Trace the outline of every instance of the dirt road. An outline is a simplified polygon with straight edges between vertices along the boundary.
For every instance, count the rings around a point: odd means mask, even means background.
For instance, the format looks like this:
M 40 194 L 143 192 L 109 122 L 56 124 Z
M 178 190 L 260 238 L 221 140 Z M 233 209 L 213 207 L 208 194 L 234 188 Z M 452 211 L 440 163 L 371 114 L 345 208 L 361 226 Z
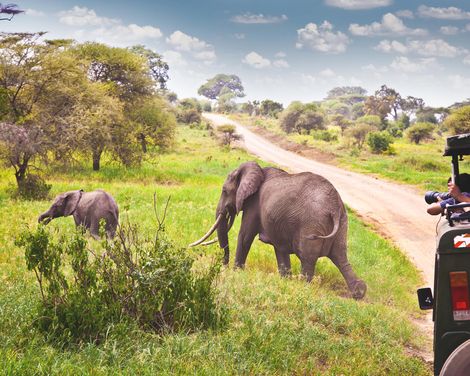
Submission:
M 285 150 L 260 137 L 241 125 L 221 115 L 206 113 L 204 117 L 217 125 L 226 124 L 232 124 L 237 127 L 237 132 L 243 136 L 246 150 L 264 160 L 272 162 L 284 167 L 292 172 L 310 171 L 323 176 L 332 182 L 342 197 L 344 202 L 368 220 L 374 223 L 379 231 L 389 237 L 412 261 L 422 273 L 425 286 L 433 286 L 435 239 L 435 229 L 438 218 L 426 214 L 426 204 L 421 193 L 410 187 L 376 179 L 372 177 L 348 171 L 326 164 L 320 163 Z

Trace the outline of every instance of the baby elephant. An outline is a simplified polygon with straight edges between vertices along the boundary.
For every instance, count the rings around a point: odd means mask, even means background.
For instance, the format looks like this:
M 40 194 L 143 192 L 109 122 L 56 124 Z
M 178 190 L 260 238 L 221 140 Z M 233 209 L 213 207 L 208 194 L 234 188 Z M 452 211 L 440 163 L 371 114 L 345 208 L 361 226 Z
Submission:
M 38 221 L 47 224 L 54 218 L 72 215 L 77 226 L 81 225 L 90 230 L 91 235 L 97 240 L 99 237 L 99 228 L 100 220 L 104 219 L 105 223 L 105 230 L 108 238 L 114 238 L 118 223 L 119 213 L 118 207 L 113 197 L 101 189 L 90 192 L 86 192 L 80 190 L 62 193 L 57 196 L 49 209 L 38 217 Z

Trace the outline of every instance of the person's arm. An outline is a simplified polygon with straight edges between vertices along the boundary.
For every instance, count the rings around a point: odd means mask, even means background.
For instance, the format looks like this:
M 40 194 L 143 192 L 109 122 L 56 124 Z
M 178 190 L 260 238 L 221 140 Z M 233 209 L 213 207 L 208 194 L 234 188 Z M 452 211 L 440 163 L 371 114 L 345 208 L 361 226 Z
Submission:
M 440 204 L 440 202 L 436 202 L 429 205 L 427 209 L 427 213 L 431 215 L 438 215 L 442 214 L 444 210 Z
M 449 183 L 448 187 L 450 195 L 457 201 L 460 202 L 470 202 L 470 196 L 469 198 L 467 194 L 461 192 L 460 188 L 456 185 L 452 183 Z

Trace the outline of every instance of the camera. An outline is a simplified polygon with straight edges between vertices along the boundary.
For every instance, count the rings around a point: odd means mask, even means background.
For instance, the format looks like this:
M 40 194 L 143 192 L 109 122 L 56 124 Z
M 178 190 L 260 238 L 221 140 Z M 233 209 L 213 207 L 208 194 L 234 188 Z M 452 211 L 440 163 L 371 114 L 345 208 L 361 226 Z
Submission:
M 440 200 L 445 200 L 451 198 L 452 196 L 447 192 L 443 192 L 429 191 L 425 193 L 425 200 L 427 204 L 431 204 L 438 201 L 438 198 L 442 199 Z

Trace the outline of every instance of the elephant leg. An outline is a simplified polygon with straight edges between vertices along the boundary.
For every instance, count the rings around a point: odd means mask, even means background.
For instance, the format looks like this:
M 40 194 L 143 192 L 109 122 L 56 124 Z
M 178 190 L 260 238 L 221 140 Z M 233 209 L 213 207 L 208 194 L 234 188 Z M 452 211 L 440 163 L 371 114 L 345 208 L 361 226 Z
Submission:
M 316 258 L 306 257 L 308 258 L 300 258 L 301 264 L 301 274 L 303 275 L 307 282 L 311 282 L 311 281 L 313 277 L 316 264 L 318 257 Z
M 99 221 L 90 221 L 92 222 L 88 225 L 89 224 L 85 224 L 86 227 L 90 229 L 90 232 L 93 238 L 97 240 L 100 238 L 99 233 Z
M 254 211 L 249 210 L 244 212 L 241 225 L 240 230 L 238 237 L 236 253 L 235 260 L 235 267 L 243 268 L 244 267 L 249 250 L 255 237 L 259 232 L 259 227 L 257 215 Z
M 367 287 L 364 281 L 360 280 L 354 272 L 347 258 L 346 249 L 344 249 L 340 252 L 337 252 L 341 249 L 333 249 L 329 257 L 332 261 L 338 268 L 342 274 L 354 299 L 362 299 L 366 293 Z
M 290 253 L 278 248 L 275 248 L 275 252 L 277 260 L 278 265 L 278 269 L 281 276 L 286 277 L 291 275 L 291 270 Z

